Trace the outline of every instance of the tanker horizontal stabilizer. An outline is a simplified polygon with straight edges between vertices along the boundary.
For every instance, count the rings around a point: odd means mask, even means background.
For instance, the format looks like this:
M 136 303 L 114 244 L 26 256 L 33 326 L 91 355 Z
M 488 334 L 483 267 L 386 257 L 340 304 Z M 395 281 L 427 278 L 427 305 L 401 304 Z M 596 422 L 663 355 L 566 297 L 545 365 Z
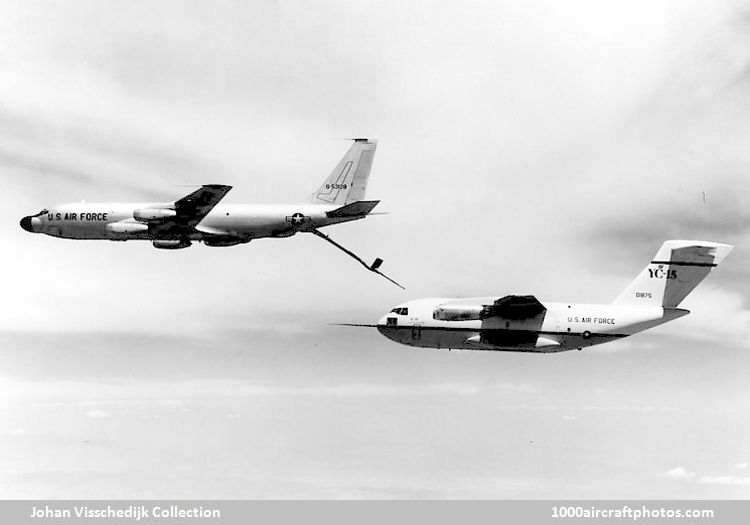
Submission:
M 357 201 L 328 212 L 327 211 L 327 216 L 332 218 L 339 217 L 363 217 L 370 213 L 380 201 Z

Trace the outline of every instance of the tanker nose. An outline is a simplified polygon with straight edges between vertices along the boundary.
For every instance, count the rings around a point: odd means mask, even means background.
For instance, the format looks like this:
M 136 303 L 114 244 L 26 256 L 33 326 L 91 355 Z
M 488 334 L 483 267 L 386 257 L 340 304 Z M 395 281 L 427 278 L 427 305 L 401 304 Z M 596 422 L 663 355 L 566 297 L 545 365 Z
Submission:
M 35 227 L 38 227 L 42 222 L 36 217 L 27 216 L 20 219 L 20 224 L 21 228 L 29 232 L 36 232 Z

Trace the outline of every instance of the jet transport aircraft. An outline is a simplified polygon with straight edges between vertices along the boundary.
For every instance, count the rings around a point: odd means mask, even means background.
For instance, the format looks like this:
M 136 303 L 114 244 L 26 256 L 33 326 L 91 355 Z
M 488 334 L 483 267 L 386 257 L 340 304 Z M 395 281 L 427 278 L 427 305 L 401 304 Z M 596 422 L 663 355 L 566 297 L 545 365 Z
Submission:
M 215 184 L 206 185 L 175 202 L 159 203 L 67 203 L 44 209 L 38 213 L 21 219 L 20 224 L 25 231 L 70 239 L 103 239 L 116 241 L 139 240 L 150 240 L 155 248 L 174 250 L 186 248 L 196 241 L 215 247 L 232 246 L 265 237 L 278 238 L 289 237 L 301 232 L 313 233 L 345 252 L 370 270 L 401 286 L 378 270 L 383 261 L 379 258 L 369 264 L 321 232 L 318 228 L 365 218 L 380 201 L 364 200 L 367 185 L 378 141 L 358 138 L 321 186 L 311 196 L 308 202 L 298 204 L 261 205 L 247 204 L 218 204 L 233 187 Z
M 374 326 L 385 336 L 401 344 L 419 347 L 549 353 L 582 348 L 623 338 L 686 315 L 689 311 L 677 307 L 682 301 L 733 248 L 729 245 L 703 241 L 670 240 L 664 242 L 653 259 L 630 285 L 610 304 L 584 304 L 543 302 L 531 295 L 458 299 L 439 298 L 414 300 L 400 305 L 387 314 L 375 325 L 346 325 L 351 326 Z

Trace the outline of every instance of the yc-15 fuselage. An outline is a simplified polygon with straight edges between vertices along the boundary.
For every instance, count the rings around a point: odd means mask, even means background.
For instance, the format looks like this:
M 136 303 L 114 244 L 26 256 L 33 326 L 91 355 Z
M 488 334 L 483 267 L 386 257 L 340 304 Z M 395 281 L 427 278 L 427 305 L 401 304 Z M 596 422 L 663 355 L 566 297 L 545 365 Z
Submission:
M 378 321 L 377 328 L 386 337 L 402 344 L 419 347 L 476 350 L 506 350 L 540 352 L 556 352 L 586 347 L 619 339 L 686 315 L 690 312 L 684 309 L 625 305 L 550 303 L 544 302 L 545 313 L 526 318 L 491 316 L 482 319 L 480 314 L 485 305 L 493 305 L 495 297 L 459 299 L 419 299 L 401 304 Z
M 457 299 L 435 298 L 414 300 L 400 304 L 380 319 L 376 325 L 353 325 L 358 326 L 375 326 L 383 335 L 399 343 L 417 347 L 478 350 L 489 350 L 549 353 L 583 348 L 620 339 L 687 315 L 690 311 L 677 307 L 682 301 L 724 258 L 732 250 L 732 246 L 706 241 L 666 240 L 655 256 L 632 283 L 610 304 L 588 304 L 543 302 L 531 295 L 518 295 Z

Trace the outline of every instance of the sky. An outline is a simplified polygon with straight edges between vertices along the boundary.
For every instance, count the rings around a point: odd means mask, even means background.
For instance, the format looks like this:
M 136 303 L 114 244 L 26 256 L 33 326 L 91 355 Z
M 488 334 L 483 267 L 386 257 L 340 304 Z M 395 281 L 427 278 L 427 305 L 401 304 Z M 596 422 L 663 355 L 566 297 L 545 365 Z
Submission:
M 746 498 L 750 496 L 750 309 L 750 198 L 750 3 L 736 1 L 406 2 L 201 2 L 13 1 L 0 2 L 0 231 L 4 239 L 0 312 L 0 498 L 14 498 L 481 499 Z M 737 245 L 728 258 L 681 304 L 693 314 L 631 338 L 577 352 L 544 355 L 416 349 L 395 344 L 373 330 L 332 326 L 339 322 L 372 323 L 397 304 L 414 298 L 533 294 L 543 301 L 610 302 L 637 275 L 664 239 L 703 239 Z M 225 203 L 301 202 L 322 182 L 348 147 L 347 136 L 380 139 L 367 197 L 381 200 L 380 215 L 329 229 L 331 237 L 366 258 L 383 257 L 383 271 L 407 287 L 403 292 L 313 236 L 259 240 L 237 247 L 162 251 L 140 242 L 71 241 L 27 234 L 18 219 L 55 203 L 75 201 L 170 201 L 187 193 L 184 184 L 231 184 Z

